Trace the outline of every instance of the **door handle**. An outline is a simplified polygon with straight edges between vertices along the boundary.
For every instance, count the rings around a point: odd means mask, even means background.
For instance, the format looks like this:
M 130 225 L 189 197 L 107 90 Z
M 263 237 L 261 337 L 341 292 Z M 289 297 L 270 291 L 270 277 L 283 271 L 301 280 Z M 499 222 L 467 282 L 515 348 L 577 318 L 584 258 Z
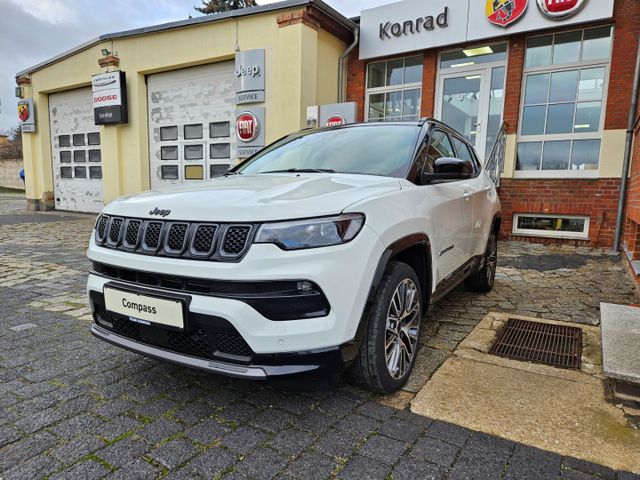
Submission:
M 463 195 L 463 199 L 464 197 L 467 201 L 468 200 L 472 197 L 473 193 L 469 191 L 465 191 Z

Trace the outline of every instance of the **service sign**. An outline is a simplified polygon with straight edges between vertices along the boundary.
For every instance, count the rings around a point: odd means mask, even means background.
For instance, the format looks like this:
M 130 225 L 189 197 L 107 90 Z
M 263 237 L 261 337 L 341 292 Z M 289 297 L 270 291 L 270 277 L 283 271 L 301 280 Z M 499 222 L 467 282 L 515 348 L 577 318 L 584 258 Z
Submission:
M 116 71 L 92 76 L 92 90 L 94 117 L 94 124 L 99 125 L 127 123 L 128 117 L 126 87 L 126 79 L 125 72 L 119 71 Z
M 265 49 L 254 49 L 254 50 L 237 51 L 235 61 L 236 93 L 236 104 L 258 103 L 265 101 Z
M 235 128 L 236 130 L 238 158 L 246 158 L 256 153 L 265 146 L 265 107 L 253 107 L 245 109 L 239 109 L 236 114 Z
M 17 107 L 18 117 L 20 121 L 21 131 L 27 133 L 32 133 L 36 132 L 36 124 L 34 106 L 32 98 L 27 98 L 19 101 Z

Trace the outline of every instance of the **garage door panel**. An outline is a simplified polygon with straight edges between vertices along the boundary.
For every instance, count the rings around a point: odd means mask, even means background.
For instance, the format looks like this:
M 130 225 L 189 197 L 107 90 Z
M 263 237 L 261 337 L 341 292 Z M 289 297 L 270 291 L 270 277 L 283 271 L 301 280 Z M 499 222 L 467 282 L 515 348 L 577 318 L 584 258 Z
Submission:
M 156 188 L 165 185 L 206 179 L 222 174 L 235 162 L 236 154 L 235 133 L 233 122 L 235 111 L 235 82 L 233 61 L 209 65 L 152 75 L 148 77 L 150 159 L 151 187 Z
M 103 206 L 102 169 L 101 139 L 99 129 L 94 123 L 91 88 L 73 90 L 49 95 L 50 132 L 51 136 L 55 208 L 61 210 L 88 212 L 99 212 Z

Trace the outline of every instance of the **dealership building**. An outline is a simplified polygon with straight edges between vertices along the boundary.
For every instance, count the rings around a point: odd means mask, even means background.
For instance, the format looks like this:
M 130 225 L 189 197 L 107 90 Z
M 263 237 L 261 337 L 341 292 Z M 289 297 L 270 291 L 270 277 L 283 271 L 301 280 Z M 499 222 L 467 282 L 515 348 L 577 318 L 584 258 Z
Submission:
M 16 75 L 24 98 L 31 101 L 36 132 L 23 134 L 28 198 L 32 208 L 95 212 L 115 197 L 169 184 L 203 181 L 217 175 L 243 157 L 287 133 L 306 127 L 314 106 L 352 101 L 356 121 L 408 121 L 431 116 L 450 124 L 472 142 L 485 162 L 497 160 L 501 167 L 500 194 L 503 205 L 503 236 L 511 238 L 570 242 L 611 248 L 615 231 L 640 30 L 640 1 L 630 0 L 406 0 L 363 11 L 359 18 L 348 19 L 318 0 L 290 1 L 104 36 Z M 633 258 L 640 245 L 640 168 L 635 161 L 631 167 L 624 243 Z M 102 123 L 99 114 L 123 123 Z M 110 83 L 107 73 L 120 77 Z

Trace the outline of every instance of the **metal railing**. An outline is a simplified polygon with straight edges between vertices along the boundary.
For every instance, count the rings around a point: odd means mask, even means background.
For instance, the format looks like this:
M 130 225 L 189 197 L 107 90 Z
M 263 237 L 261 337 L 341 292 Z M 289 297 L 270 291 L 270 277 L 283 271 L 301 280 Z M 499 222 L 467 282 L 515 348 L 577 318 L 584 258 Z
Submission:
M 506 145 L 506 125 L 503 123 L 490 152 L 485 161 L 485 169 L 488 171 L 489 175 L 496 187 L 500 187 L 500 178 L 504 168 Z

